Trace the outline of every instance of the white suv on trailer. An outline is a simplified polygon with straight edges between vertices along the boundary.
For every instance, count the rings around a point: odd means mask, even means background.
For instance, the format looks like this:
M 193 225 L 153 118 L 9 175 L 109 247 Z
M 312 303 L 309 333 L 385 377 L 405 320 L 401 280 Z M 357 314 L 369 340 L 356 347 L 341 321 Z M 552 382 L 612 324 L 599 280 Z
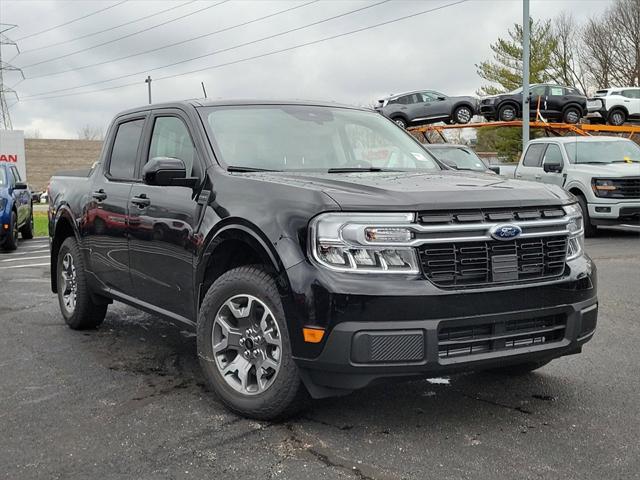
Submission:
M 591 114 L 599 114 L 601 118 L 612 125 L 619 126 L 630 120 L 640 120 L 640 87 L 626 87 L 622 88 L 612 88 L 597 90 L 594 98 L 588 100 L 588 109 Z
M 583 137 L 555 137 L 532 140 L 527 146 L 515 171 L 516 178 L 560 185 L 577 197 L 583 213 L 585 236 L 595 236 L 597 226 L 623 226 L 635 229 L 640 228 L 640 146 L 630 140 L 621 137 L 599 136 Z

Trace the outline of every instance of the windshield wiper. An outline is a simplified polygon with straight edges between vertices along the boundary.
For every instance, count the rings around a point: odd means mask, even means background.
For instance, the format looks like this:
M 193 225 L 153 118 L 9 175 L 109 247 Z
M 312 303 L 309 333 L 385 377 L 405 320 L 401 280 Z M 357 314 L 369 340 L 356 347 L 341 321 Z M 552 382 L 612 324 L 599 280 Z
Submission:
M 234 166 L 232 165 L 227 167 L 227 171 L 230 172 L 275 172 L 279 170 L 267 169 L 254 167 L 238 166 Z
M 378 167 L 338 167 L 334 168 L 330 168 L 326 171 L 329 173 L 341 173 L 362 172 L 380 172 L 384 171 L 386 172 L 394 170 L 389 170 Z
M 640 163 L 640 160 L 634 160 L 636 159 L 631 160 L 632 159 L 628 160 L 616 160 L 609 163 Z

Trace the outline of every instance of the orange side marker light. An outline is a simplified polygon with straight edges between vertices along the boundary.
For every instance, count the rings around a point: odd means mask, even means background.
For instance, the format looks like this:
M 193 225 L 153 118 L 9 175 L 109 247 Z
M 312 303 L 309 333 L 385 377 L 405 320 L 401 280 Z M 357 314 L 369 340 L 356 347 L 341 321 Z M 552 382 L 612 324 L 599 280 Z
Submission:
M 303 335 L 305 343 L 320 343 L 322 340 L 325 332 L 324 329 L 316 328 L 308 328 L 304 327 L 303 330 Z

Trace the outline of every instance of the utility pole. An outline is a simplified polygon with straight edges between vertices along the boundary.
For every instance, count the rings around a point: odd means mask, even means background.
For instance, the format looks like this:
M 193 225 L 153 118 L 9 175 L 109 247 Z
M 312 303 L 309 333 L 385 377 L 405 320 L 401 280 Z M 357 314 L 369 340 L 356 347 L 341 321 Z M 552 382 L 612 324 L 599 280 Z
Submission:
M 6 99 L 7 94 L 15 95 L 19 101 L 19 98 L 16 91 L 5 84 L 4 76 L 4 72 L 11 71 L 18 71 L 24 80 L 24 75 L 21 69 L 13 66 L 2 60 L 2 49 L 3 45 L 14 45 L 19 54 L 20 52 L 17 44 L 6 36 L 5 32 L 16 27 L 16 25 L 8 24 L 0 24 L 0 128 L 8 130 L 12 130 L 13 129 L 8 106 Z
M 530 119 L 529 113 L 530 109 L 529 85 L 530 67 L 530 25 L 529 0 L 523 0 L 523 72 L 523 77 L 522 102 L 523 107 L 522 114 L 522 134 L 523 144 L 522 151 L 524 152 L 529 139 L 529 135 L 530 129 L 529 125 Z
M 151 90 L 151 85 L 152 79 L 149 75 L 145 81 L 148 85 L 148 103 L 150 104 L 152 103 Z

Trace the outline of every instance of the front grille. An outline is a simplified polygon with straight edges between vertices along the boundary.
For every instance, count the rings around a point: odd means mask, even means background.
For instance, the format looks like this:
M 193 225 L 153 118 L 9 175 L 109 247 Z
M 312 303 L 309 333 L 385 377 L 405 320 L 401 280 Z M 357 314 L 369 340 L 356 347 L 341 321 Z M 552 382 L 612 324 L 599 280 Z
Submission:
M 617 189 L 612 191 L 606 197 L 621 198 L 640 198 L 640 177 L 636 178 L 624 178 L 612 179 L 610 180 Z
M 479 209 L 452 211 L 428 211 L 420 212 L 418 216 L 420 223 L 426 225 L 451 224 L 464 224 L 472 222 L 506 222 L 555 219 L 563 217 L 565 213 L 562 207 L 531 207 L 499 208 Z
M 553 236 L 547 237 L 520 239 L 506 242 L 502 241 L 458 242 L 422 245 L 419 250 L 421 264 L 424 275 L 434 284 L 441 287 L 470 287 L 498 283 L 528 281 L 560 276 L 564 273 L 567 250 L 567 236 Z
M 438 338 L 439 358 L 444 359 L 449 359 L 486 353 L 523 348 L 559 342 L 564 339 L 566 327 L 566 315 L 559 314 L 528 319 L 514 320 L 480 324 L 472 323 L 464 325 L 448 326 L 444 322 L 438 332 Z

